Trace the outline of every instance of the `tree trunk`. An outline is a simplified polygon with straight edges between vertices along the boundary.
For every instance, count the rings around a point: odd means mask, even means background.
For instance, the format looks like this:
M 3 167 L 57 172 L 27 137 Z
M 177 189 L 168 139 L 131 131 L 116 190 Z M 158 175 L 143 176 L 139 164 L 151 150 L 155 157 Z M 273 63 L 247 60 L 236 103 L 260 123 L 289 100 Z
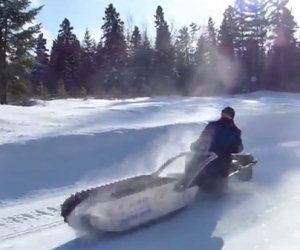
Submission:
M 7 84 L 8 80 L 7 63 L 6 57 L 7 49 L 8 29 L 8 21 L 6 17 L 2 19 L 6 18 L 3 21 L 1 29 L 3 28 L 3 30 L 0 34 L 1 35 L 0 52 L 0 100 L 0 104 L 2 105 L 7 104 Z M 6 6 L 7 2 L 8 1 L 4 1 L 4 6 Z
M 2 74 L 1 75 L 0 92 L 0 104 L 3 105 L 7 104 L 7 78 L 6 69 L 4 69 Z
M 0 50 L 0 103 L 1 105 L 6 104 L 7 104 L 7 79 L 7 66 L 6 62 L 5 53 L 1 45 Z

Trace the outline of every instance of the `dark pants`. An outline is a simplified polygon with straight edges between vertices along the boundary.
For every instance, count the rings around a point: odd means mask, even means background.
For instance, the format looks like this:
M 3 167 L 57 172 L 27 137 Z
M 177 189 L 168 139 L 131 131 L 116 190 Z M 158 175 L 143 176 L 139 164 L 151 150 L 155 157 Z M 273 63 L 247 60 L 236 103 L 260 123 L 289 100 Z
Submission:
M 227 157 L 222 157 L 218 158 L 212 162 L 208 165 L 206 167 L 197 177 L 194 184 L 198 186 L 207 192 L 217 192 L 221 190 L 224 190 L 227 186 L 229 171 L 231 164 L 231 156 Z M 194 169 L 199 167 L 201 163 L 205 158 L 202 154 L 193 153 L 187 157 L 186 164 L 186 171 L 193 171 Z
M 209 176 L 213 178 L 225 178 L 229 176 L 231 166 L 232 158 L 231 160 L 231 155 L 227 156 L 227 155 L 225 156 L 220 156 L 205 168 L 205 173 Z

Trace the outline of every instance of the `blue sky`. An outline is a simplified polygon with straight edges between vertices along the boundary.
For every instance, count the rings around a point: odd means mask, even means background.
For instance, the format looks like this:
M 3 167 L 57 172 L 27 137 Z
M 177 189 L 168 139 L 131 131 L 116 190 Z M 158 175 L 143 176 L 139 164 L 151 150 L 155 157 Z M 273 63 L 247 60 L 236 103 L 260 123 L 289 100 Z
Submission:
M 31 0 L 34 6 L 41 4 L 45 5 L 38 17 L 38 21 L 42 22 L 44 31 L 50 40 L 55 39 L 61 22 L 66 17 L 70 20 L 76 34 L 81 41 L 85 30 L 87 26 L 95 39 L 99 40 L 101 33 L 100 27 L 103 24 L 102 19 L 105 9 L 109 3 L 113 3 L 125 23 L 130 24 L 130 18 L 134 23 L 142 28 L 148 25 L 148 31 L 153 34 L 154 32 L 154 16 L 157 6 L 160 5 L 164 8 L 166 19 L 176 27 L 180 27 L 195 22 L 202 25 L 206 23 L 209 16 L 212 15 L 218 23 L 222 17 L 222 13 L 228 4 L 232 2 L 231 0 L 213 0 L 209 1 L 205 0 Z
M 194 22 L 201 25 L 205 25 L 209 16 L 212 16 L 217 24 L 221 23 L 222 14 L 227 6 L 235 1 L 233 0 L 31 0 L 34 6 L 41 5 L 45 5 L 38 17 L 38 21 L 43 23 L 43 31 L 48 39 L 48 46 L 51 46 L 53 40 L 57 36 L 59 25 L 66 16 L 70 20 L 76 34 L 81 41 L 85 30 L 88 27 L 91 32 L 93 37 L 98 41 L 101 35 L 101 27 L 105 9 L 109 3 L 113 3 L 117 10 L 121 15 L 122 20 L 127 24 L 133 23 L 142 28 L 148 25 L 148 31 L 154 36 L 154 16 L 157 5 L 161 5 L 164 9 L 166 19 L 177 28 Z M 289 0 L 293 8 L 293 13 L 300 13 L 299 0 Z M 295 15 L 298 22 L 300 22 L 300 16 Z

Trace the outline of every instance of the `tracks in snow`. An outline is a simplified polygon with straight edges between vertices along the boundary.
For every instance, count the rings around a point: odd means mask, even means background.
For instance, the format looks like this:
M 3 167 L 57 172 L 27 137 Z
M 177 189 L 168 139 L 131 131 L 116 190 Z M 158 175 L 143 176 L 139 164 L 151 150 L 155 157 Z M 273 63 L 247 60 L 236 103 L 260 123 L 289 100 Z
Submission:
M 60 206 L 58 205 L 53 206 L 50 204 L 61 204 L 59 203 L 54 203 L 47 201 L 46 202 L 42 201 L 35 201 L 27 203 L 14 205 L 10 206 L 7 206 L 0 208 L 0 242 L 22 236 L 35 232 L 55 227 L 60 225 L 64 223 L 62 218 L 60 216 Z

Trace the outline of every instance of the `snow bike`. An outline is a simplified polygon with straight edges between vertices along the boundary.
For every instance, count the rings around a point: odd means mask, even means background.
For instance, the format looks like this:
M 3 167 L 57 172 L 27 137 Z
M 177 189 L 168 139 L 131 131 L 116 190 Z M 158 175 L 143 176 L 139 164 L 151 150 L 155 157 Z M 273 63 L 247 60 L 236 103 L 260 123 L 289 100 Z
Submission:
M 199 190 L 199 186 L 196 181 L 206 167 L 217 158 L 216 154 L 212 153 L 205 155 L 197 167 L 185 172 L 181 174 L 170 174 L 162 177 L 162 173 L 176 161 L 181 158 L 190 156 L 191 152 L 184 152 L 170 159 L 166 162 L 153 174 L 137 176 L 94 188 L 79 192 L 65 200 L 61 207 L 61 214 L 65 222 L 75 229 L 80 230 L 90 229 L 105 232 L 120 232 L 128 230 L 167 215 L 183 208 L 187 206 L 193 202 Z M 249 181 L 252 177 L 252 168 L 257 162 L 251 154 L 235 154 L 232 158 L 232 164 L 229 176 L 236 176 L 242 181 Z

